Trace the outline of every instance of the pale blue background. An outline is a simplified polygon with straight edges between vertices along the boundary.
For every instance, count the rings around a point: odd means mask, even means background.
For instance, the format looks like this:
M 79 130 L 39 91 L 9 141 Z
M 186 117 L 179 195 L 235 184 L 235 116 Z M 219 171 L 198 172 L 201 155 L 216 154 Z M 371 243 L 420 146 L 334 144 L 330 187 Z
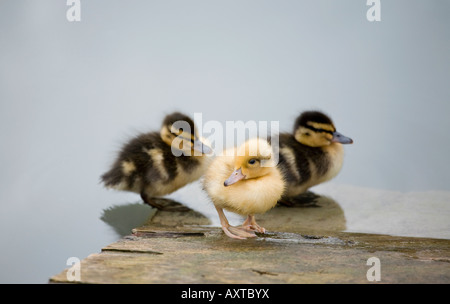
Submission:
M 340 132 L 353 138 L 356 144 L 348 147 L 344 167 L 335 182 L 357 186 L 396 191 L 450 191 L 450 82 L 450 1 L 382 0 L 381 22 L 368 22 L 366 1 L 232 0 L 145 1 L 81 0 L 81 22 L 67 22 L 65 0 L 0 0 L 0 221 L 1 267 L 0 282 L 46 282 L 49 276 L 62 271 L 69 256 L 84 257 L 118 238 L 109 226 L 99 220 L 102 210 L 116 204 L 139 201 L 135 195 L 104 190 L 98 182 L 122 142 L 137 132 L 158 129 L 163 115 L 174 110 L 203 113 L 203 120 L 278 120 L 282 130 L 289 131 L 297 115 L 304 109 L 321 109 L 330 114 Z

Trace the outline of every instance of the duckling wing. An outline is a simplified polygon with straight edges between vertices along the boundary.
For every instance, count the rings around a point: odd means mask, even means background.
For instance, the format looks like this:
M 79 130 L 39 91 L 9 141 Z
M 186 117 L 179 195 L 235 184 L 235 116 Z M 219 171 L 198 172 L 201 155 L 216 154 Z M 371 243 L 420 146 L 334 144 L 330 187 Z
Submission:
M 122 190 L 127 190 L 139 192 L 143 183 L 151 183 L 157 180 L 166 180 L 176 174 L 176 170 L 167 170 L 167 166 L 165 160 L 165 155 L 172 155 L 167 153 L 167 148 L 170 149 L 161 139 L 158 133 L 150 133 L 142 134 L 134 138 L 124 145 L 110 170 L 101 176 L 101 178 L 105 186 Z
M 310 147 L 302 144 L 296 141 L 293 135 L 287 134 L 281 134 L 279 140 L 279 161 L 278 166 L 283 174 L 287 185 L 286 192 L 288 196 L 297 195 L 305 191 L 312 186 L 329 179 L 328 177 L 329 173 L 333 166 L 333 162 L 329 154 L 326 150 L 319 147 Z

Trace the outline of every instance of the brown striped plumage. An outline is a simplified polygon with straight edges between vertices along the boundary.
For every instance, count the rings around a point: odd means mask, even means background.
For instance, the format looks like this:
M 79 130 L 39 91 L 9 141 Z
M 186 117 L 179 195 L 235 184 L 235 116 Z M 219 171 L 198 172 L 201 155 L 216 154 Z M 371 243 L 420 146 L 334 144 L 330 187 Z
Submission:
M 293 134 L 285 133 L 280 134 L 279 139 L 279 161 L 278 166 L 283 173 L 286 184 L 286 188 L 281 202 L 290 202 L 297 196 L 305 192 L 311 187 L 329 180 L 335 177 L 341 169 L 343 161 L 344 151 L 342 144 L 349 144 L 354 142 L 350 139 L 337 132 L 332 120 L 326 115 L 320 112 L 314 111 L 308 111 L 302 113 L 297 119 L 294 125 L 294 130 Z
M 123 146 L 110 170 L 101 176 L 101 180 L 107 188 L 134 192 L 139 193 L 145 202 L 155 207 L 161 208 L 152 198 L 166 195 L 200 178 L 206 169 L 207 156 L 202 152 L 209 152 L 209 147 L 203 145 L 197 135 L 194 123 L 189 117 L 180 113 L 174 113 L 165 117 L 160 133 L 154 132 L 139 134 Z M 184 140 L 182 144 L 172 147 L 172 143 L 182 136 Z M 179 128 L 179 122 L 186 122 L 184 130 Z M 201 154 L 195 150 L 202 150 Z

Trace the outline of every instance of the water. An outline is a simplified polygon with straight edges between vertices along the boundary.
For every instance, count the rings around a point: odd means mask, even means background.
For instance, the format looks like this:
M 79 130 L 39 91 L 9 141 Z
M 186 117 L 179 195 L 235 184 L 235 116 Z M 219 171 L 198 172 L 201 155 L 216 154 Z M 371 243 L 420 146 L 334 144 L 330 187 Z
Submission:
M 296 116 L 304 109 L 320 109 L 330 113 L 339 131 L 353 138 L 356 144 L 347 147 L 344 168 L 334 181 L 314 189 L 317 193 L 332 196 L 344 211 L 348 231 L 449 238 L 450 146 L 449 123 L 450 103 L 450 28 L 449 23 L 450 3 L 441 1 L 407 1 L 383 2 L 381 22 L 367 22 L 365 1 L 285 1 L 281 4 L 270 1 L 169 1 L 82 1 L 81 22 L 67 22 L 65 1 L 15 1 L 0 1 L 0 158 L 3 166 L 0 174 L 1 282 L 45 283 L 50 276 L 61 271 L 69 257 L 83 258 L 119 238 L 123 231 L 142 221 L 142 209 L 136 219 L 129 211 L 123 211 L 127 220 L 119 230 L 106 220 L 104 211 L 116 206 L 127 206 L 140 201 L 137 195 L 104 190 L 99 183 L 99 177 L 108 167 L 121 143 L 137 132 L 158 129 L 163 115 L 174 110 L 203 113 L 203 120 L 279 121 L 281 131 L 289 131 Z M 213 208 L 195 184 L 174 194 L 174 198 L 202 211 L 218 223 Z

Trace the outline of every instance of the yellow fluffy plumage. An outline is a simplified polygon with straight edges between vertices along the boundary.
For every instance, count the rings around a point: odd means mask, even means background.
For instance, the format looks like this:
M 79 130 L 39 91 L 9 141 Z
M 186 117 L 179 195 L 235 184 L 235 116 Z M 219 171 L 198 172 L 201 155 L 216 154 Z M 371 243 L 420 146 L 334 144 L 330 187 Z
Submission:
M 254 219 L 254 214 L 263 213 L 274 207 L 277 203 L 284 191 L 284 181 L 282 175 L 273 162 L 272 150 L 268 142 L 262 139 L 251 139 L 236 149 L 226 150 L 223 156 L 217 156 L 212 162 L 205 174 L 204 179 L 204 188 L 213 202 L 219 214 L 224 232 L 229 236 L 235 238 L 243 238 L 255 236 L 252 231 L 264 232 L 265 229 L 257 225 Z M 248 216 L 242 227 L 238 228 L 229 226 L 228 222 L 223 214 L 222 209 L 225 209 L 235 213 Z

